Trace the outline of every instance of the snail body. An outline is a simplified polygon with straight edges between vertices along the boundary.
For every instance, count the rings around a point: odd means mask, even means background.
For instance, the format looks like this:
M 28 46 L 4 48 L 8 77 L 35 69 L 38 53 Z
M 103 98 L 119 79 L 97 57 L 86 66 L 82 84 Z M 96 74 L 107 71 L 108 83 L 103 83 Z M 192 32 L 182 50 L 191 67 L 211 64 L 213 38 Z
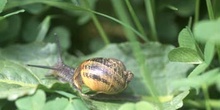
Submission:
M 129 71 L 127 71 L 124 64 L 119 60 L 112 58 L 93 58 L 83 61 L 77 68 L 73 68 L 66 65 L 62 62 L 61 55 L 60 56 L 57 64 L 53 67 L 44 66 L 38 65 L 27 65 L 30 66 L 35 67 L 48 69 L 52 69 L 55 76 L 56 76 L 60 79 L 68 82 L 72 84 L 77 90 L 82 91 L 82 85 L 86 86 L 92 90 L 98 93 L 111 94 L 116 94 L 122 92 L 127 86 L 133 77 L 133 74 Z M 57 39 L 58 51 L 60 55 L 60 53 L 60 45 L 58 40 Z

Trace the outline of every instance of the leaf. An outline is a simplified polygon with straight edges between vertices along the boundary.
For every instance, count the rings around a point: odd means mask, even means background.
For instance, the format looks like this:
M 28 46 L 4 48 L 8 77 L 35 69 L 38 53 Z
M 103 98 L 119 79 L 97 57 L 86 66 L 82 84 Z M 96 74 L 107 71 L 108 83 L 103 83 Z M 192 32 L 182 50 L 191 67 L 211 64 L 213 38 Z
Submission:
M 168 56 L 170 60 L 170 61 L 177 62 L 183 62 L 193 64 L 199 64 L 203 62 L 202 58 L 200 57 L 196 50 L 195 50 L 188 48 L 183 47 L 179 47 L 175 49 L 174 49 L 171 51 L 170 52 Z
M 36 41 L 41 42 L 42 42 L 46 35 L 46 33 L 47 33 L 50 26 L 51 16 L 47 16 L 47 18 L 46 16 L 40 25 L 39 30 L 39 32 L 37 36 Z
M 146 110 L 147 107 L 147 110 L 160 110 L 158 108 L 156 109 L 155 105 L 152 104 L 148 102 L 144 101 L 140 101 L 140 102 L 133 104 L 135 103 L 127 103 L 122 105 L 118 110 Z
M 0 40 L 0 45 L 6 44 L 6 43 L 15 38 L 18 33 L 19 32 L 21 28 L 20 29 L 21 24 L 21 20 L 19 16 L 18 15 L 14 15 L 14 16 L 9 17 L 6 19 L 0 21 L 0 37 L 1 35 Z
M 196 47 L 195 40 L 192 35 L 192 33 L 188 27 L 187 27 L 183 29 L 182 30 L 179 34 L 178 38 L 178 42 L 180 47 L 190 48 L 191 49 L 196 50 Z
M 189 91 L 188 90 L 181 92 L 181 93 L 174 97 L 170 100 L 165 102 L 164 104 L 163 102 L 163 110 L 175 110 L 181 108 L 183 105 L 183 100 L 189 93 Z M 147 107 L 147 110 L 159 110 L 159 107 L 154 104 L 144 101 L 141 101 L 134 104 L 135 103 L 127 103 L 122 105 L 119 109 L 120 110 L 145 110 Z
M 45 105 L 42 110 L 73 110 L 73 107 L 69 100 L 65 98 L 57 98 L 54 100 L 48 101 Z
M 66 27 L 60 26 L 56 26 L 58 27 L 55 27 L 52 29 L 51 30 L 48 37 L 45 38 L 45 41 L 48 42 L 55 42 L 54 37 L 54 33 L 57 33 L 57 35 L 59 39 L 61 46 L 62 50 L 66 50 L 70 48 L 71 43 L 70 32 Z
M 40 24 L 41 23 L 37 20 L 39 19 L 33 18 L 31 18 L 27 20 L 26 19 L 26 23 L 25 21 L 22 31 L 21 29 L 22 33 L 22 39 L 27 42 L 31 42 L 35 41 L 36 38 L 39 32 L 39 28 L 38 28 Z
M 1 0 L 0 3 L 0 12 L 1 14 L 7 2 L 7 0 Z
M 48 7 L 42 4 L 31 4 L 29 5 L 21 6 L 21 8 L 26 10 L 28 12 L 32 14 L 38 15 L 37 14 L 39 15 L 48 8 Z M 32 1 L 33 1 L 34 0 L 32 0 Z M 20 1 L 20 3 L 21 3 L 21 2 Z M 17 5 L 18 5 L 18 4 L 17 3 Z
M 73 97 L 59 91 L 71 91 L 68 84 L 66 86 L 55 83 L 57 80 L 49 78 L 45 76 L 49 70 L 42 69 L 38 68 L 28 67 L 24 64 L 32 64 L 50 66 L 55 64 L 57 60 L 58 54 L 56 50 L 56 45 L 54 44 L 32 43 L 34 44 L 20 45 L 16 45 L 5 48 L 0 50 L 0 57 L 1 61 L 4 65 L 0 65 L 0 75 L 13 74 L 14 79 L 11 78 L 11 76 L 6 76 L 2 79 L 7 85 L 0 88 L 3 93 L 9 93 L 6 95 L 1 95 L 5 98 L 16 95 L 19 97 L 26 94 L 17 95 L 17 91 L 25 92 L 21 89 L 26 87 L 28 91 L 32 90 L 37 88 L 37 85 L 41 84 L 46 87 L 38 87 L 43 90 L 50 91 L 42 88 L 50 88 L 50 90 L 59 94 L 65 97 Z M 186 77 L 186 72 L 193 66 L 184 64 L 169 62 L 167 55 L 174 48 L 173 46 L 158 44 L 160 43 L 149 43 L 141 45 L 141 50 L 148 60 L 146 61 L 155 85 L 160 96 L 167 96 L 173 95 L 173 92 L 179 90 L 173 90 L 170 85 L 173 81 L 181 79 Z M 77 67 L 80 63 L 86 59 L 97 57 L 104 57 L 115 58 L 119 59 L 124 62 L 128 70 L 132 71 L 134 73 L 134 77 L 126 90 L 122 94 L 126 93 L 131 95 L 133 94 L 137 94 L 141 96 L 147 96 L 149 92 L 147 88 L 145 88 L 140 72 L 137 62 L 132 54 L 132 50 L 129 43 L 123 43 L 118 45 L 116 44 L 111 44 L 105 47 L 101 50 L 94 54 L 78 58 L 76 58 L 73 56 L 64 57 L 64 61 L 68 64 L 73 67 Z M 119 108 L 121 104 L 109 101 L 108 103 L 102 101 L 88 100 L 88 105 L 93 108 L 100 109 L 106 108 L 107 109 L 114 109 Z M 63 106 L 70 108 L 72 102 L 66 99 L 57 99 L 57 101 L 46 104 L 49 110 L 50 106 L 54 105 L 63 100 Z M 21 85 L 14 87 L 10 82 L 14 81 L 18 81 L 21 83 L 26 85 Z M 85 108 L 83 102 L 78 102 Z M 27 85 L 30 85 L 34 85 L 29 88 Z M 0 82 L 2 86 L 5 83 Z M 11 81 L 7 82 L 9 78 Z M 8 90 L 12 91 L 14 92 L 8 92 Z M 12 65 L 8 67 L 6 65 Z M 15 62 L 14 66 L 12 64 Z M 178 69 L 178 71 L 175 70 Z
M 177 80 L 186 76 L 186 74 L 187 70 L 191 68 L 193 66 L 191 65 L 169 62 L 169 60 L 167 57 L 168 54 L 174 47 L 168 45 L 164 45 L 157 43 L 149 42 L 149 43 L 142 45 L 141 46 L 142 50 L 141 50 L 148 60 L 146 60 L 149 69 L 155 85 L 157 85 L 156 87 L 159 94 L 159 95 L 163 95 L 172 94 L 172 92 L 169 87 L 169 83 L 173 81 L 173 80 Z M 82 60 L 95 57 L 106 57 L 119 59 L 124 63 L 127 68 L 128 71 L 129 69 L 132 73 L 133 71 L 134 76 L 133 80 L 130 82 L 129 87 L 125 92 L 130 92 L 127 90 L 130 90 L 136 94 L 141 95 L 145 95 L 148 93 L 147 88 L 145 88 L 143 81 L 143 79 L 140 74 L 141 74 L 137 63 L 132 54 L 131 55 L 132 51 L 129 43 L 123 43 L 119 45 L 113 44 L 109 45 L 103 49 L 91 55 L 84 57 L 82 57 Z M 176 71 L 177 68 L 180 71 Z M 138 89 L 141 88 L 143 89 Z
M 209 65 L 213 59 L 215 52 L 215 47 L 214 42 L 210 41 L 206 42 L 206 43 L 204 51 L 204 58 L 205 62 Z
M 208 86 L 216 82 L 217 80 L 218 82 L 219 76 L 220 78 L 219 71 L 220 73 L 219 68 L 214 68 L 216 69 L 213 69 L 209 71 L 204 73 L 204 74 L 197 76 L 186 78 L 182 78 L 184 79 L 177 80 L 172 83 L 173 88 L 186 88 L 190 87 L 198 89 L 199 88 L 203 85 L 207 85 Z
M 54 44 L 42 45 L 32 44 L 28 44 L 30 45 L 16 45 L 3 49 L 0 50 L 0 84 L 1 86 L 0 91 L 1 95 L 0 98 L 7 98 L 10 100 L 14 100 L 21 96 L 28 94 L 33 94 L 39 83 L 47 85 L 48 87 L 52 85 L 55 81 L 50 79 L 46 79 L 45 76 L 45 72 L 46 74 L 48 70 L 32 68 L 26 66 L 24 65 L 28 64 L 32 64 L 32 62 L 35 62 L 35 64 L 44 64 L 46 65 L 55 63 L 53 55 L 50 54 L 54 52 L 55 52 L 55 46 Z M 32 71 L 35 71 L 34 74 Z
M 165 108 L 162 110 L 176 110 L 182 107 L 183 105 L 183 99 L 190 93 L 188 92 L 190 91 L 186 90 L 182 92 L 173 98 L 172 100 L 165 103 L 164 103 L 163 107 Z
M 17 109 L 24 110 L 42 110 L 42 109 L 45 104 L 46 98 L 46 94 L 41 90 L 37 90 L 35 94 L 30 96 L 24 97 L 17 100 L 16 99 L 16 103 L 15 101 L 17 107 L 19 108 Z
M 123 104 L 118 110 L 136 110 L 135 105 L 134 103 L 125 103 L 127 104 Z
M 46 103 L 43 108 L 42 110 L 88 110 L 88 109 L 84 104 L 82 101 L 82 100 L 75 98 L 77 99 L 68 99 L 63 97 L 59 98 L 57 97 L 53 100 L 51 100 L 47 102 Z
M 0 60 L 0 84 L 1 86 L 0 91 L 1 95 L 0 98 L 7 98 L 10 100 L 14 100 L 21 96 L 25 95 L 26 94 L 31 94 L 34 92 L 38 82 L 39 82 L 39 79 L 33 74 L 27 74 L 30 72 L 27 70 L 21 65 L 14 62 L 2 60 Z
M 193 29 L 194 29 L 194 33 L 196 40 L 197 40 L 202 43 L 206 43 L 207 41 L 211 40 L 216 44 L 220 44 L 219 42 L 220 38 L 220 30 L 219 32 L 220 24 L 220 19 L 218 19 L 214 21 L 207 21 L 209 20 L 198 22 Z
M 197 76 L 206 70 L 209 66 L 209 65 L 204 62 L 195 67 L 191 73 L 190 73 L 188 77 L 192 77 Z

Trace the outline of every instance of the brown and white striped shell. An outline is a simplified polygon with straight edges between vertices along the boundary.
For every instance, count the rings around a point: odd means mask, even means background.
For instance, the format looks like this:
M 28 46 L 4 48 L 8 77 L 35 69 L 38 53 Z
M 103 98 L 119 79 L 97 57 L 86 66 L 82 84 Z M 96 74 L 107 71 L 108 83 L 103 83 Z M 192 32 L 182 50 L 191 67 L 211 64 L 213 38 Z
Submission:
M 133 75 L 130 71 L 126 71 L 125 65 L 119 60 L 111 58 L 91 58 L 93 59 L 89 59 L 81 63 L 75 70 L 74 75 L 72 80 L 75 86 L 80 90 L 81 90 L 82 86 L 82 84 L 84 84 L 92 90 L 97 92 L 98 93 L 112 94 L 116 94 L 123 91 L 127 86 L 133 77 Z

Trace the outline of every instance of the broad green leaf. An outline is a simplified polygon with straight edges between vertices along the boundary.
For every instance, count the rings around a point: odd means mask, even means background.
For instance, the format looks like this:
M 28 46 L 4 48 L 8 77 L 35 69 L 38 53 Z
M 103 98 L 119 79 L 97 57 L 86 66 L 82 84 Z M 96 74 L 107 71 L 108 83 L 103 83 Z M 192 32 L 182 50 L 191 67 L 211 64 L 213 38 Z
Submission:
M 7 0 L 1 0 L 0 3 L 0 14 L 2 12 L 7 2 Z
M 147 57 L 148 60 L 146 61 L 148 64 L 151 76 L 153 77 L 154 82 L 157 86 L 157 89 L 160 95 L 166 95 L 172 92 L 170 91 L 169 90 L 169 83 L 171 82 L 170 78 L 174 80 L 177 79 L 185 77 L 185 72 L 193 66 L 191 65 L 169 62 L 169 60 L 167 57 L 168 54 L 174 47 L 167 45 L 162 45 L 158 43 L 148 43 L 141 46 L 143 54 Z M 140 74 L 140 69 L 139 71 L 139 67 L 135 66 L 138 65 L 136 60 L 134 58 L 130 53 L 132 52 L 129 43 L 126 43 L 118 45 L 114 44 L 108 46 L 104 49 L 92 55 L 86 57 L 83 59 L 86 59 L 94 57 L 111 57 L 119 59 L 124 62 L 128 70 L 132 71 L 135 77 L 134 78 L 129 85 L 128 91 L 129 90 L 131 89 L 134 93 L 141 95 L 140 94 L 146 95 L 148 93 L 142 81 L 143 80 Z M 179 71 L 176 71 L 177 67 Z M 143 89 L 138 89 L 138 88 L 142 88 Z
M 159 108 L 155 107 L 156 106 L 151 103 L 143 101 L 141 101 L 135 104 L 135 106 L 136 110 L 145 110 L 147 108 L 149 110 L 154 110 Z M 124 110 L 126 110 L 125 108 Z M 128 108 L 127 110 L 129 110 Z M 131 108 L 131 110 L 132 110 L 132 109 Z
M 86 12 L 75 11 L 71 13 L 75 13 L 73 14 L 79 16 L 79 17 L 78 21 L 77 21 L 79 25 L 82 25 L 86 23 L 91 19 L 91 15 Z M 97 2 L 97 0 L 88 0 L 89 5 L 89 9 L 90 9 L 94 10 L 95 8 L 95 6 Z M 85 1 L 80 1 L 77 3 L 76 4 L 76 0 L 74 4 L 75 4 L 75 6 L 83 7 L 84 8 L 88 8 L 86 5 Z
M 0 86 L 1 84 L 0 93 L 1 93 L 0 98 L 7 98 L 10 100 L 14 100 L 19 97 L 26 94 L 32 94 L 35 90 L 36 86 L 37 88 L 37 83 L 41 82 L 40 81 L 34 74 L 29 74 L 30 72 L 22 65 L 18 63 L 12 61 L 6 60 L 0 60 Z
M 44 91 L 40 90 L 37 90 L 36 93 L 30 96 L 24 97 L 17 100 L 16 99 L 16 103 L 15 101 L 17 107 L 19 108 L 17 109 L 24 110 L 42 110 L 45 104 L 46 98 L 46 93 L 45 95 Z
M 54 27 L 53 30 L 52 28 L 49 34 L 49 37 L 46 37 L 45 40 L 47 42 L 55 42 L 54 32 L 55 34 L 56 32 L 59 39 L 61 46 L 62 50 L 66 50 L 70 48 L 71 43 L 70 32 L 66 27 L 60 26 L 56 26 L 58 27 Z
M 192 35 L 192 33 L 188 27 L 187 27 L 183 29 L 182 30 L 179 34 L 178 38 L 178 42 L 180 47 L 190 48 L 191 49 L 196 50 L 196 47 L 195 40 Z
M 62 98 L 64 97 L 58 98 L 58 97 L 53 100 L 49 100 L 48 103 L 47 101 L 43 108 L 42 110 L 88 110 L 88 109 L 83 102 L 83 101 L 78 98 L 72 99 Z
M 170 61 L 177 62 L 183 62 L 193 64 L 199 64 L 203 62 L 202 58 L 200 57 L 196 50 L 195 50 L 188 48 L 183 47 L 179 47 L 175 49 L 174 49 L 171 51 L 170 52 L 168 56 L 170 60 Z
M 54 79 L 49 79 L 45 77 L 46 73 L 48 73 L 48 70 L 39 69 L 27 67 L 26 64 L 32 64 L 33 62 L 36 64 L 52 65 L 56 61 L 55 56 L 52 55 L 53 51 L 55 54 L 55 45 L 51 44 L 45 45 L 29 44 L 27 45 L 16 45 L 9 47 L 0 50 L 0 84 L 1 86 L 0 91 L 1 95 L 0 98 L 7 98 L 10 100 L 14 100 L 21 96 L 28 94 L 32 94 L 35 90 L 38 84 L 44 84 L 48 86 L 49 87 L 55 82 Z
M 21 23 L 21 19 L 18 15 L 14 15 L 14 16 L 9 17 L 6 19 L 0 21 L 0 45 L 6 44 L 8 42 L 13 40 L 11 39 L 14 39 L 20 30 L 21 28 L 20 29 Z
M 118 110 L 136 110 L 135 105 L 134 103 L 126 103 L 122 105 Z
M 48 43 L 47 45 L 42 43 L 34 43 L 32 44 L 20 45 L 16 45 L 5 48 L 0 50 L 0 56 L 2 65 L 0 65 L 0 75 L 4 76 L 6 77 L 2 77 L 1 88 L 2 93 L 6 93 L 0 98 L 5 98 L 14 96 L 18 95 L 14 100 L 18 97 L 25 95 L 24 93 L 32 94 L 39 84 L 41 84 L 48 88 L 48 87 L 52 87 L 50 89 L 55 92 L 64 90 L 65 91 L 71 91 L 69 87 L 62 88 L 63 86 L 55 84 L 58 80 L 54 78 L 44 76 L 50 71 L 45 69 L 29 67 L 25 66 L 27 64 L 32 64 L 50 66 L 54 65 L 57 61 L 58 54 L 56 50 L 56 45 Z M 173 81 L 181 79 L 186 77 L 186 72 L 193 66 L 184 64 L 169 62 L 167 55 L 174 48 L 173 46 L 158 44 L 160 43 L 149 43 L 141 45 L 141 50 L 148 60 L 145 62 L 149 64 L 150 73 L 152 77 L 160 96 L 167 96 L 173 95 L 173 92 L 179 90 L 173 90 L 170 85 Z M 107 57 L 120 59 L 126 65 L 127 69 L 134 73 L 134 77 L 128 86 L 128 88 L 121 94 L 125 93 L 131 95 L 136 94 L 142 96 L 147 96 L 149 92 L 145 87 L 140 72 L 137 62 L 132 54 L 132 50 L 129 43 L 123 43 L 118 45 L 116 44 L 111 44 L 105 47 L 101 50 L 94 54 L 78 58 L 71 56 L 65 57 L 68 55 L 64 54 L 64 61 L 68 64 L 73 67 L 77 67 L 83 60 L 96 57 Z M 120 107 L 121 103 L 116 103 L 90 100 L 87 104 L 93 108 L 100 109 L 106 108 L 107 109 L 115 109 Z M 57 102 L 50 102 L 49 105 L 53 105 L 53 103 L 57 103 L 61 100 L 65 100 L 63 104 L 65 106 L 68 108 L 72 106 L 70 101 L 66 99 L 57 99 Z M 67 94 L 58 92 L 62 96 L 72 97 Z M 19 84 L 15 85 L 10 82 L 19 82 Z M 17 91 L 24 92 L 23 94 L 17 94 Z M 79 102 L 83 107 L 85 107 L 83 103 Z M 26 92 L 27 91 L 32 91 L 32 93 Z M 26 87 L 26 91 L 22 89 Z M 13 91 L 9 93 L 8 90 Z
M 39 29 L 40 21 L 37 21 L 39 20 L 35 18 L 31 18 L 27 20 L 26 19 L 26 23 L 25 21 L 22 31 L 21 29 L 22 33 L 22 39 L 27 42 L 31 42 L 35 41 L 37 36 L 39 32 Z
M 70 101 L 67 100 L 69 99 L 63 98 L 57 98 L 54 100 L 48 101 L 45 105 L 43 109 L 44 110 L 72 110 L 73 106 L 71 105 Z
M 119 100 L 118 102 L 104 101 L 90 100 L 86 100 L 86 103 L 90 109 L 99 110 L 104 110 L 102 109 L 106 110 L 108 109 L 111 110 L 116 110 L 120 107 L 121 103 Z
M 28 12 L 32 14 L 33 14 L 37 15 L 38 13 L 38 15 L 42 13 L 44 11 L 48 9 L 48 7 L 42 4 L 31 4 L 29 5 L 21 6 L 21 8 L 26 10 Z M 33 1 L 34 0 L 32 0 L 32 1 Z M 23 2 L 23 1 L 22 0 L 22 2 Z M 17 5 L 18 5 L 18 4 L 17 3 Z
M 66 92 L 65 93 L 65 89 L 61 90 L 63 91 L 59 90 L 55 91 L 57 93 L 66 97 L 71 98 L 76 98 L 76 95 Z
M 144 101 L 139 101 L 141 102 L 133 103 L 127 103 L 122 105 L 118 110 L 147 110 L 145 109 L 150 110 L 160 110 L 154 106 L 156 105 L 154 105 L 148 102 Z
M 219 39 L 220 41 L 220 30 L 219 32 L 220 24 L 220 19 L 218 19 L 214 21 L 207 21 L 209 20 L 199 22 L 195 25 L 194 29 L 194 33 L 196 40 L 197 40 L 202 43 L 205 43 L 210 40 L 214 41 L 215 44 L 220 44 Z
M 174 97 L 170 100 L 163 103 L 163 110 L 175 110 L 181 108 L 183 105 L 183 100 L 189 93 L 189 91 L 188 90 L 181 92 L 181 93 Z M 158 107 L 154 104 L 144 101 L 139 101 L 141 102 L 133 103 L 127 103 L 122 105 L 119 109 L 120 110 L 146 110 L 147 107 L 147 110 L 159 110 L 159 107 Z
M 49 101 L 45 104 L 42 110 L 73 110 L 73 106 L 70 101 L 71 100 L 69 100 L 65 98 L 56 98 L 56 99 Z

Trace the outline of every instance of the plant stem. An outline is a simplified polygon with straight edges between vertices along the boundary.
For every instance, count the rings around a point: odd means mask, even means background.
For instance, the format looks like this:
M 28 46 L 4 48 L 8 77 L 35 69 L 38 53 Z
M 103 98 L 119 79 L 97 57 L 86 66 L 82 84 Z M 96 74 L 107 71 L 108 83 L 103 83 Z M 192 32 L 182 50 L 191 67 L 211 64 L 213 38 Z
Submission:
M 97 26 L 98 31 L 100 34 L 105 44 L 107 45 L 111 42 L 108 40 L 108 38 L 105 32 L 100 23 L 98 19 L 93 12 L 92 14 L 91 12 L 92 20 L 94 21 L 96 28 Z M 86 6 L 89 10 L 90 9 L 88 0 L 84 0 L 86 4 Z
M 145 4 L 146 10 L 148 17 L 147 15 L 149 22 L 152 34 L 152 40 L 154 41 L 158 41 L 157 35 L 156 26 L 154 18 L 153 9 L 154 6 L 152 6 L 153 2 L 152 4 L 152 0 L 145 0 Z
M 202 88 L 204 95 L 205 100 L 205 104 L 206 110 L 211 110 L 211 107 L 209 103 L 210 97 L 209 99 L 209 94 L 207 89 L 207 85 L 203 85 Z
M 137 61 L 138 65 L 140 68 L 140 72 L 141 76 L 143 79 L 145 86 L 144 88 L 148 89 L 151 95 L 154 99 L 154 101 L 158 103 L 158 105 L 162 110 L 162 107 L 161 102 L 160 102 L 158 97 L 158 93 L 155 87 L 157 87 L 154 84 L 148 69 L 148 67 L 146 63 L 147 61 L 146 57 L 144 56 L 141 50 L 140 43 L 138 42 L 136 37 L 134 33 L 131 31 L 125 28 L 124 29 L 125 33 L 130 42 L 131 47 L 133 51 L 134 56 Z M 120 20 L 125 23 L 129 25 L 131 25 L 132 24 L 125 10 L 125 8 L 122 1 L 118 0 L 111 0 L 113 4 L 115 11 Z
M 145 32 L 143 27 L 139 21 L 136 14 L 135 13 L 129 1 L 130 0 L 125 0 L 125 1 L 130 13 L 135 25 L 136 25 L 137 29 L 139 30 L 141 34 L 143 34 L 144 37 L 145 35 L 147 39 L 147 36 Z
M 207 10 L 208 10 L 209 18 L 210 20 L 214 20 L 214 15 L 212 5 L 210 0 L 206 0 Z
M 199 11 L 200 7 L 200 0 L 196 0 L 195 7 L 195 14 L 194 23 L 195 25 L 198 21 L 199 19 L 199 15 L 200 9 Z

